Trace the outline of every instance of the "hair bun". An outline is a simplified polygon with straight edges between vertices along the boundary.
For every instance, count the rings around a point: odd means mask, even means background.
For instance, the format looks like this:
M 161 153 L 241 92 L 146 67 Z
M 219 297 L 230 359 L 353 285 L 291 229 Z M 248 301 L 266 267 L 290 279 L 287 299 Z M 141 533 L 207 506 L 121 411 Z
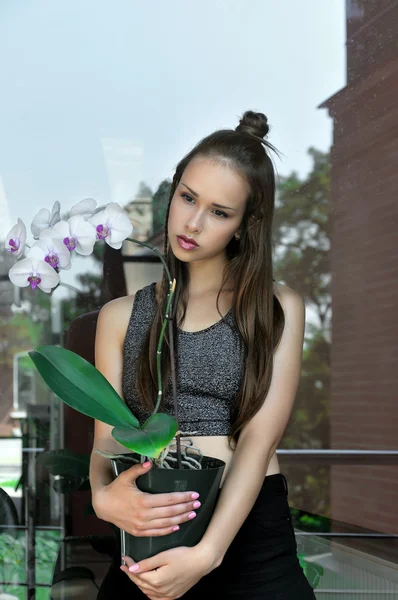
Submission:
M 269 130 L 268 120 L 265 114 L 258 112 L 254 112 L 249 110 L 244 113 L 242 117 L 239 121 L 239 125 L 236 127 L 235 131 L 245 133 L 260 138 L 264 138 L 268 134 Z

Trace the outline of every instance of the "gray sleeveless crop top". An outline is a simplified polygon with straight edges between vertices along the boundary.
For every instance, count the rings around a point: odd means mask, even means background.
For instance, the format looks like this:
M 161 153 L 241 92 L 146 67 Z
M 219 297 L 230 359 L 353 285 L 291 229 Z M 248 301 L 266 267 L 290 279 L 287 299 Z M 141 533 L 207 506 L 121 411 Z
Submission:
M 226 322 L 220 321 L 200 331 L 189 332 L 178 329 L 178 357 L 177 384 L 179 429 L 183 434 L 208 436 L 217 435 L 229 435 L 231 424 L 231 409 L 242 380 L 244 365 L 244 345 L 234 321 L 231 309 L 224 318 Z M 136 389 L 136 363 L 148 329 L 151 325 L 157 308 L 155 281 L 136 292 L 132 310 L 124 342 L 124 354 L 122 384 L 123 394 L 127 405 L 142 425 L 152 413 L 141 406 Z M 169 380 L 169 388 L 164 400 L 163 412 L 173 415 L 173 405 L 170 373 Z M 163 351 L 168 351 L 165 345 Z

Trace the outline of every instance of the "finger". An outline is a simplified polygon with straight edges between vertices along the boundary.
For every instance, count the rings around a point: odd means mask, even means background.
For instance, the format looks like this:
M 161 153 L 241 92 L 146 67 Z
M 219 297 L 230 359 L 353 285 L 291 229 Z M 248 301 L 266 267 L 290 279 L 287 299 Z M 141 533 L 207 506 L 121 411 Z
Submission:
M 138 477 L 147 472 L 152 468 L 152 464 L 149 460 L 144 463 L 136 464 L 122 472 L 119 476 L 123 479 L 127 479 L 131 481 L 135 481 Z
M 135 580 L 141 585 L 142 584 L 151 586 L 155 585 L 154 576 L 156 572 L 157 566 L 153 569 L 149 569 L 143 570 L 140 567 L 143 561 L 139 564 L 134 561 L 131 557 L 127 556 L 122 556 L 125 563 L 125 567 L 129 574 L 130 575 L 134 576 Z M 145 578 L 141 579 L 141 575 L 149 572 L 147 571 L 152 571 L 151 576 L 149 579 L 147 574 Z M 129 569 L 135 567 L 135 570 L 131 570 Z
M 130 559 L 128 567 L 129 567 L 129 572 L 136 574 L 140 574 L 157 569 L 167 564 L 167 552 L 162 552 L 154 556 L 143 560 L 138 562 L 133 561 L 130 557 L 126 557 L 126 560 Z
M 165 518 L 161 519 L 153 519 L 143 522 L 140 528 L 144 531 L 149 528 L 153 529 L 157 529 L 161 530 L 167 528 L 172 528 L 186 522 L 192 521 L 197 515 L 196 511 L 191 510 L 185 513 L 178 516 Z
M 199 494 L 194 491 L 189 492 L 182 492 L 160 493 L 145 493 L 145 497 L 142 503 L 144 507 L 148 508 L 167 507 L 179 504 L 182 504 L 196 500 L 199 498 Z
M 127 555 L 123 555 L 122 558 L 123 561 L 127 567 L 128 568 L 134 564 L 136 564 L 136 563 L 132 558 Z
M 167 519 L 154 521 L 143 521 L 141 525 L 132 526 L 130 522 L 123 526 L 124 530 L 134 536 L 141 537 L 158 537 L 168 535 L 177 532 L 180 528 L 180 524 L 193 520 L 197 514 L 194 510 L 179 517 L 175 517 Z
M 141 571 L 141 569 L 136 573 L 130 574 L 136 578 L 140 585 L 149 586 L 152 590 L 156 591 L 158 586 L 160 585 L 159 578 L 157 574 L 158 570 L 156 569 L 148 571 Z
M 157 520 L 168 521 L 163 524 L 156 524 L 156 527 L 159 528 L 182 522 L 187 519 L 187 515 L 200 508 L 201 504 L 199 500 L 191 501 L 190 502 L 177 504 L 169 507 L 163 507 L 151 508 L 147 510 L 148 521 L 153 521 Z
M 124 530 L 132 535 L 136 537 L 159 537 L 167 535 L 171 535 L 179 530 L 179 525 L 175 525 L 175 526 L 158 529 L 145 529 L 136 527 L 136 528 L 129 526 L 132 524 L 127 524 L 129 525 L 124 526 Z

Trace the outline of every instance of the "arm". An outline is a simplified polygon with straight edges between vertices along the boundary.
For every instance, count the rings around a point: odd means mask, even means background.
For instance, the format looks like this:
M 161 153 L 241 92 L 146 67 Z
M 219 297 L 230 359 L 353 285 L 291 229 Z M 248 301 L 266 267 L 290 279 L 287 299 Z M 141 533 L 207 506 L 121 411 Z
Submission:
M 305 323 L 305 305 L 301 295 L 287 287 L 283 294 L 283 305 L 285 316 L 285 327 L 279 344 L 274 354 L 273 369 L 271 384 L 265 401 L 260 409 L 242 430 L 215 511 L 204 536 L 198 546 L 212 561 L 210 569 L 220 565 L 227 550 L 252 508 L 261 488 L 271 458 L 275 452 L 286 428 L 292 411 L 299 383 L 300 376 Z
M 122 341 L 127 328 L 128 316 L 126 299 L 122 298 L 110 302 L 101 309 L 98 317 L 95 342 L 95 366 L 106 378 L 122 398 L 121 380 L 122 366 Z M 111 435 L 112 426 L 95 419 L 94 424 L 94 435 L 93 448 L 90 460 L 90 482 L 92 493 L 94 510 L 97 493 L 113 481 L 111 465 L 109 460 L 94 452 L 95 448 L 103 449 L 116 444 Z
M 134 465 L 114 479 L 109 459 L 103 457 L 93 450 L 98 449 L 117 453 L 126 452 L 126 448 L 118 444 L 111 435 L 113 427 L 96 419 L 93 447 L 90 460 L 90 483 L 92 490 L 92 504 L 98 518 L 112 523 L 121 529 L 140 537 L 171 535 L 180 524 L 190 520 L 189 515 L 194 508 L 194 491 L 157 494 L 142 493 L 136 485 L 136 479 L 152 467 L 151 463 Z M 95 346 L 95 366 L 107 379 L 122 399 L 123 346 L 132 306 L 133 299 L 131 296 L 117 299 L 110 302 L 101 309 L 98 319 Z

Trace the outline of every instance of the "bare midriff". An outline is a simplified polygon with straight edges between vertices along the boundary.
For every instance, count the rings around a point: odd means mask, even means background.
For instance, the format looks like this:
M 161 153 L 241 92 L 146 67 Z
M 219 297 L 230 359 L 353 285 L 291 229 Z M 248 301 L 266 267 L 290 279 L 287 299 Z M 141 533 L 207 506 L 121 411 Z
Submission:
M 233 455 L 233 451 L 229 446 L 227 436 L 192 436 L 191 438 L 194 446 L 198 448 L 204 455 L 214 457 L 224 461 L 226 464 L 221 482 L 221 486 L 229 469 Z M 278 459 L 276 453 L 274 453 L 270 460 L 266 474 L 267 476 L 280 473 L 280 468 Z
M 228 436 L 190 436 L 189 438 L 192 442 L 193 447 L 199 449 L 203 455 L 220 459 L 226 463 L 220 486 L 221 487 L 228 472 L 234 452 L 229 446 L 228 440 Z M 97 439 L 95 448 L 103 452 L 114 454 L 128 454 L 132 452 L 117 442 L 113 438 Z M 276 452 L 274 453 L 269 462 L 266 477 L 280 472 L 280 467 Z

